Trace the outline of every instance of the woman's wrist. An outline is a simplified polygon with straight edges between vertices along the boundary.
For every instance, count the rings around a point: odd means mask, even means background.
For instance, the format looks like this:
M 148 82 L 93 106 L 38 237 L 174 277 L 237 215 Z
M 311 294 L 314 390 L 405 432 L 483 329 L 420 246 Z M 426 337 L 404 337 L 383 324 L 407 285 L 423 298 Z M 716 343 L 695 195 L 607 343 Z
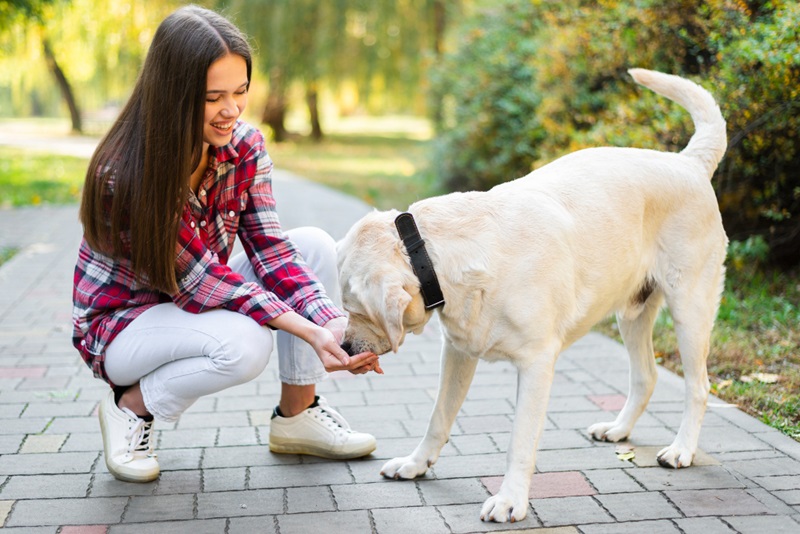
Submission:
M 306 319 L 293 311 L 289 311 L 269 321 L 268 325 L 293 335 L 313 345 L 312 342 L 323 328 Z

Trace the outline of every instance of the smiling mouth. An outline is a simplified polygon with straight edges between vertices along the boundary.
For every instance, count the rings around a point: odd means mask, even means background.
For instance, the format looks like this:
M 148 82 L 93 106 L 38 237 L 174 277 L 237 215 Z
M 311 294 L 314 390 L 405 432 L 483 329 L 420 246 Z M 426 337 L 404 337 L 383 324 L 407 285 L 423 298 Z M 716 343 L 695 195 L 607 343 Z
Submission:
M 229 122 L 225 123 L 211 123 L 211 126 L 216 129 L 222 132 L 229 132 L 233 126 L 235 122 Z

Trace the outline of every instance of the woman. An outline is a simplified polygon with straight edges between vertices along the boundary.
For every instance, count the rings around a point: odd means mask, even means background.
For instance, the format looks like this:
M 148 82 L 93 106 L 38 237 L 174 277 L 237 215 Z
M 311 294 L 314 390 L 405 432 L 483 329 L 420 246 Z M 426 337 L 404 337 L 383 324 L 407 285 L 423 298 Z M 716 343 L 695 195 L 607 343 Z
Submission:
M 264 370 L 274 343 L 270 329 L 277 329 L 282 392 L 270 425 L 270 449 L 276 452 L 310 454 L 333 458 L 361 457 L 375 450 L 375 437 L 350 430 L 343 418 L 315 394 L 315 385 L 330 371 L 381 372 L 375 354 L 365 353 L 350 357 L 339 347 L 347 321 L 342 311 L 332 302 L 338 292 L 335 253 L 331 237 L 317 229 L 301 229 L 283 234 L 276 215 L 270 177 L 272 166 L 259 131 L 238 119 L 246 105 L 251 73 L 251 54 L 245 38 L 228 20 L 213 12 L 191 5 L 173 13 L 159 25 L 131 98 L 94 154 L 87 172 L 80 215 L 85 230 L 74 277 L 74 343 L 95 375 L 113 386 L 98 409 L 108 471 L 121 480 L 144 482 L 155 479 L 160 473 L 151 437 L 153 417 L 174 422 L 197 398 L 253 379 Z M 245 251 L 228 260 L 237 234 Z

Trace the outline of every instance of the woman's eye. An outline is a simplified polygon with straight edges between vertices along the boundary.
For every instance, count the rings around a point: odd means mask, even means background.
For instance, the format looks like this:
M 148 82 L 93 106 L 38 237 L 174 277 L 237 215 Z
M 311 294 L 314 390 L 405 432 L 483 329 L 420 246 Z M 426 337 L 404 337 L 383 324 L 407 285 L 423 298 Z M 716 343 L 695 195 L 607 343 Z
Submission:
M 217 98 L 213 99 L 207 99 L 207 102 L 210 103 L 215 103 L 219 101 L 221 97 L 218 96 Z

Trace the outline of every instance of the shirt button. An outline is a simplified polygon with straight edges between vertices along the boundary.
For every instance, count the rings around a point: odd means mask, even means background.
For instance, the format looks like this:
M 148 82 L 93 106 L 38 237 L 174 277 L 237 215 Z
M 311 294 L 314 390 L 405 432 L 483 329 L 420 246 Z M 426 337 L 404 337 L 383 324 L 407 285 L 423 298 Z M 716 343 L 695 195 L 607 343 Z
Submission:
M 204 220 L 200 222 L 200 226 L 203 227 L 205 227 L 207 223 L 206 222 L 205 220 Z
M 81 340 L 80 345 L 84 346 L 86 345 L 86 341 L 85 340 Z
M 195 228 L 196 225 L 194 221 L 191 221 L 190 224 L 191 227 L 194 228 Z
M 201 189 L 199 193 L 200 196 L 204 196 L 206 195 L 206 191 L 202 189 Z
M 228 212 L 229 217 L 233 217 L 235 216 L 235 212 L 232 210 Z

